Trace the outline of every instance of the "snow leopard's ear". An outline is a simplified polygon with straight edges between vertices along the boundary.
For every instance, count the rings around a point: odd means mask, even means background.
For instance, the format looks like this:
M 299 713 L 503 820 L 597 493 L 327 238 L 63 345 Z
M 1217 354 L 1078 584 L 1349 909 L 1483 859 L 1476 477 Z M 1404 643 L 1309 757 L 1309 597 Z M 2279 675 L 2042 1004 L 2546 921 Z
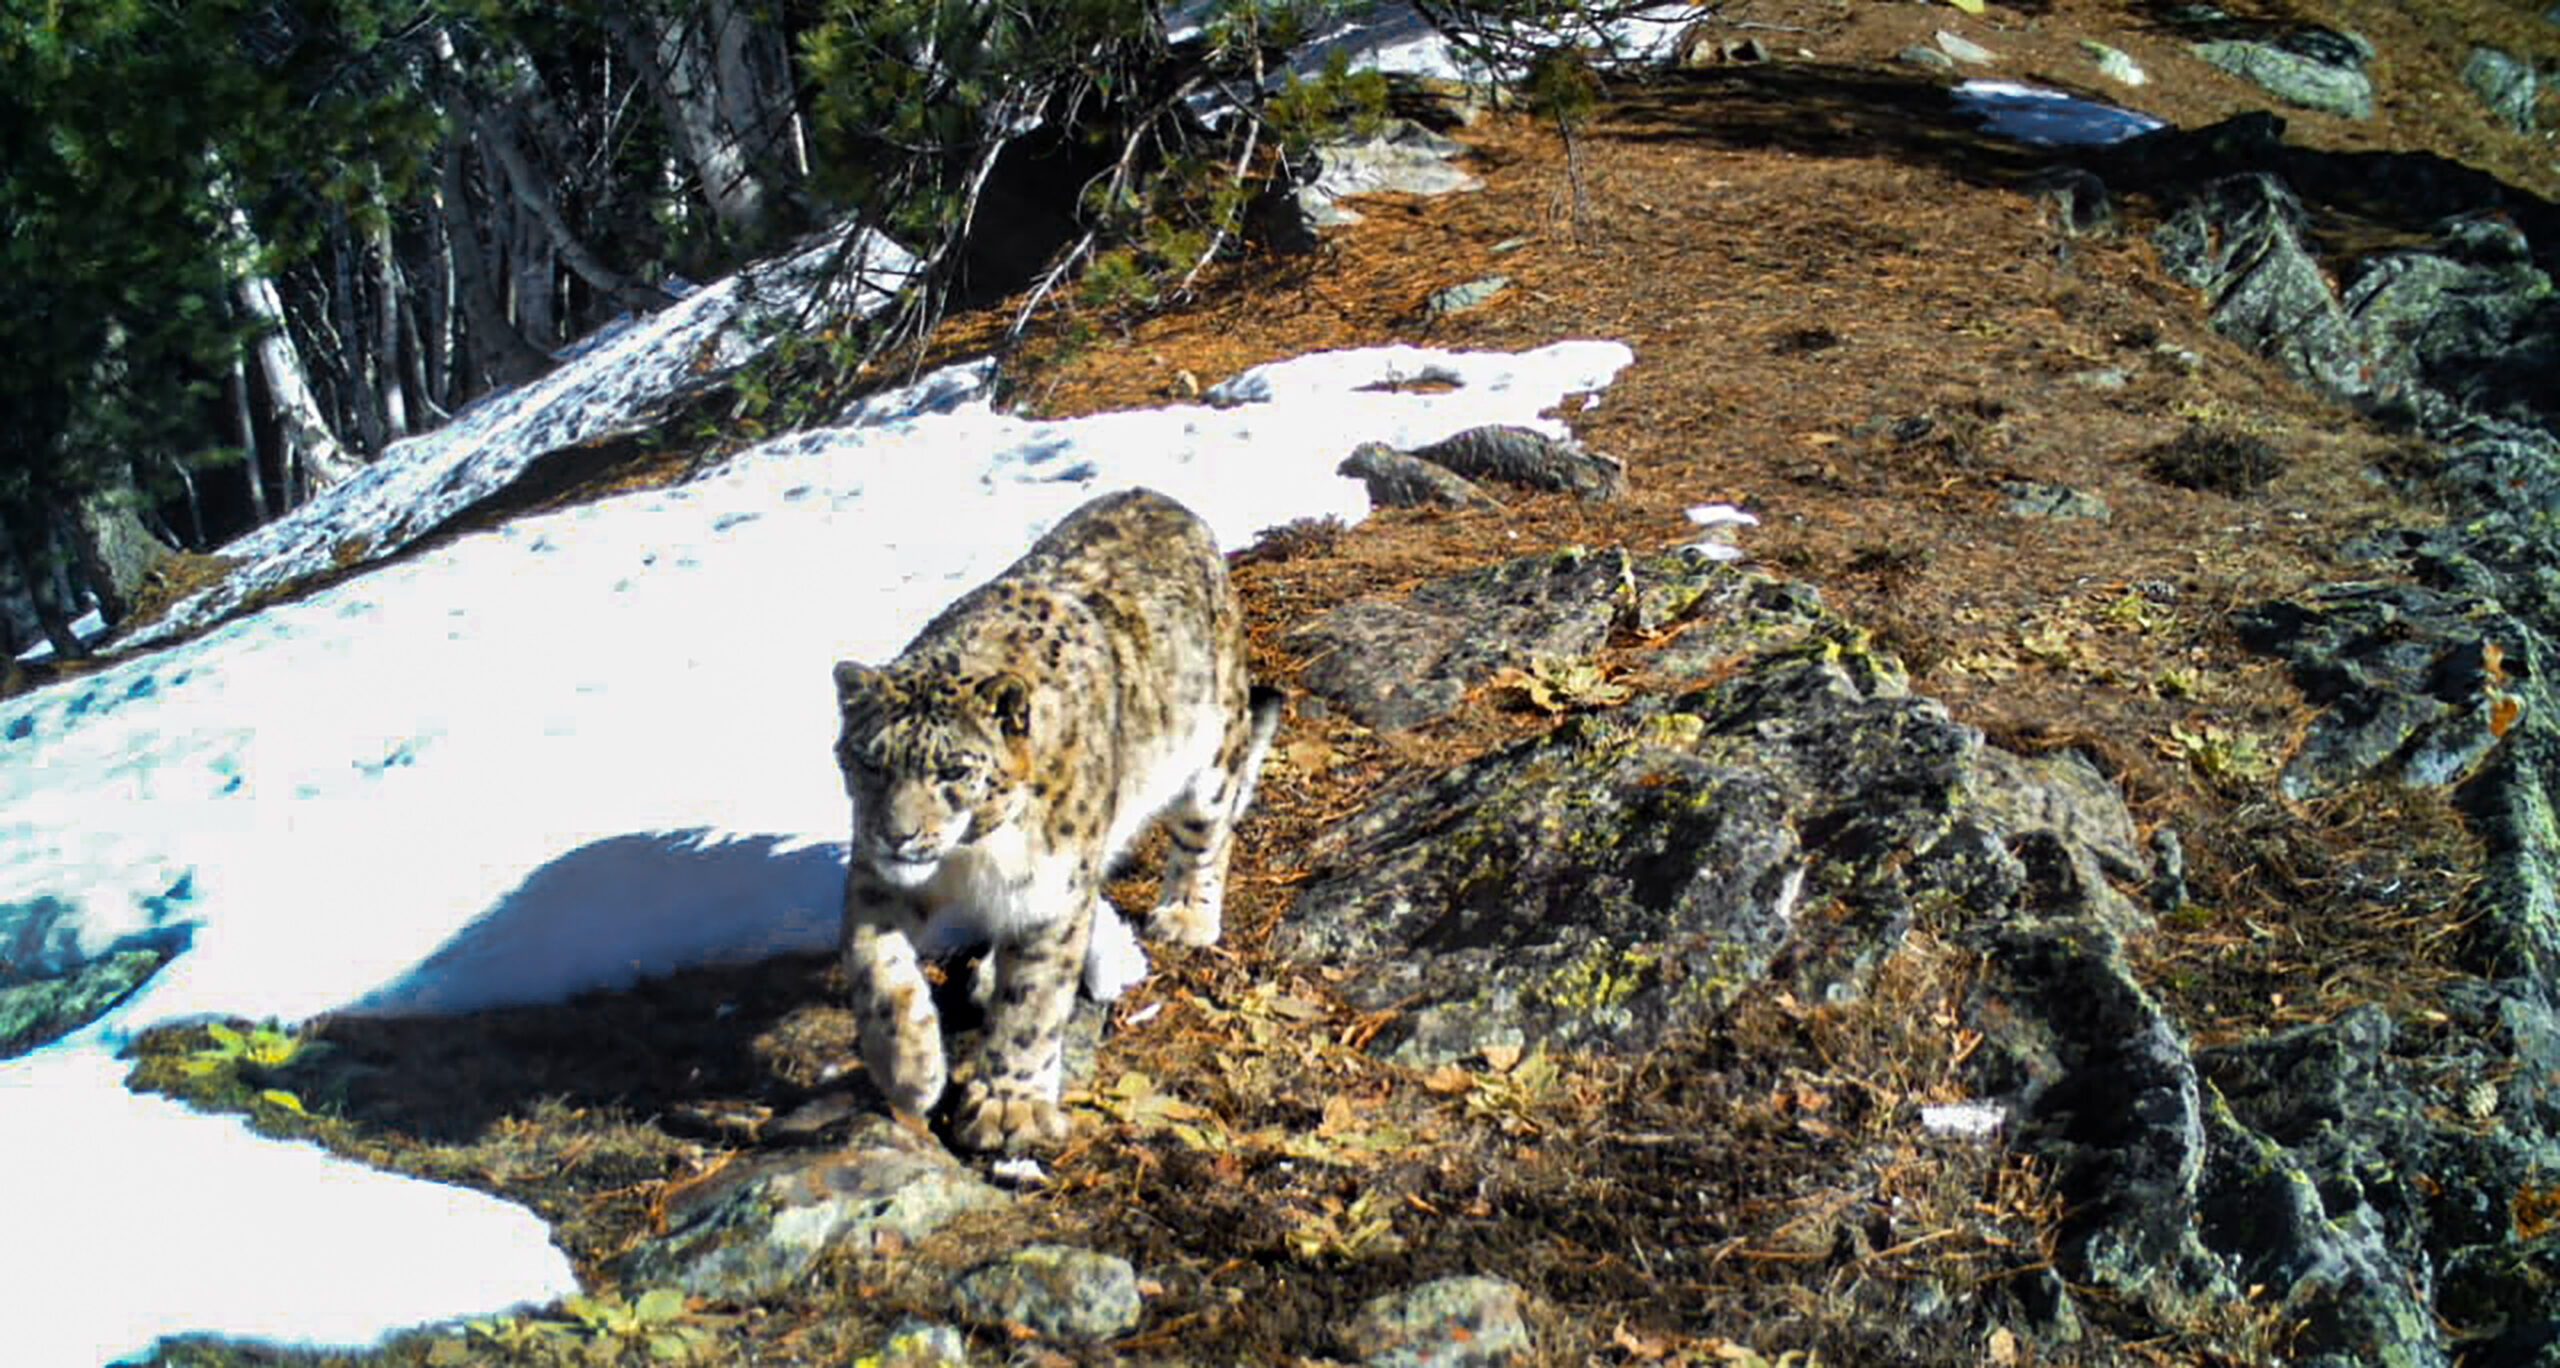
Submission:
M 1030 687 L 1022 677 L 1009 670 L 990 675 L 978 685 L 978 694 L 1005 736 L 1017 738 L 1027 736 L 1030 729 Z
M 838 692 L 840 705 L 848 704 L 874 688 L 880 678 L 877 671 L 852 661 L 838 661 L 833 668 L 833 676 Z

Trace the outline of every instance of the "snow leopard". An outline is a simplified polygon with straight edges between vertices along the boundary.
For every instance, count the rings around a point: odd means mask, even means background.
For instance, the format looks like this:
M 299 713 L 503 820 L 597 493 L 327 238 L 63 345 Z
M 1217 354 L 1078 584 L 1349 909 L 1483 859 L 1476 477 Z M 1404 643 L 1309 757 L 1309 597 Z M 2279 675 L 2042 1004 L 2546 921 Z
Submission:
M 1283 711 L 1279 692 L 1249 684 L 1241 610 L 1211 531 L 1197 515 L 1163 494 L 1141 489 L 1101 496 L 1069 514 L 1010 567 L 947 607 L 886 666 L 835 665 L 842 725 L 835 751 L 853 813 L 841 943 L 866 1073 L 900 1115 L 922 1121 L 951 1082 L 938 1015 L 918 952 L 960 938 L 990 943 L 988 1021 L 951 1113 L 952 1135 L 967 1149 L 1019 1154 L 1063 1144 L 1070 1126 L 1059 1104 L 1063 1034 L 1098 921 L 1115 917 L 1101 890 L 1117 858 L 1160 818 L 1168 819 L 1169 860 L 1146 932 L 1179 945 L 1215 943 L 1234 834 Z

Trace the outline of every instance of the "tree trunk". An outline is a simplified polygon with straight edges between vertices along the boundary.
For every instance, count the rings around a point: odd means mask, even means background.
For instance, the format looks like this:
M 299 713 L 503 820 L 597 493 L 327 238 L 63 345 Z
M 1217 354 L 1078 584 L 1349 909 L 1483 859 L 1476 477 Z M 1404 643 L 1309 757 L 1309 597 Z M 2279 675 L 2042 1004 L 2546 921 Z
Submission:
M 132 505 L 133 490 L 113 489 L 90 495 L 70 511 L 74 551 L 84 579 L 96 599 L 102 617 L 109 626 L 121 625 L 130 615 L 152 571 L 174 551 L 143 526 Z
M 418 403 L 442 422 L 458 404 L 451 382 L 451 323 L 454 286 L 452 261 L 441 214 L 431 214 L 427 229 L 426 279 L 432 283 L 422 291 L 424 308 L 413 305 L 405 314 L 413 330 L 411 362 L 416 371 Z
M 633 281 L 604 262 L 567 223 L 553 188 L 536 173 L 518 136 L 518 119 L 511 110 L 495 109 L 482 112 L 475 124 L 481 145 L 502 172 L 518 204 L 533 217 L 550 249 L 536 259 L 556 254 L 559 261 L 600 292 L 634 313 L 653 312 L 671 302 L 671 296 Z M 518 269 L 520 317 L 527 302 L 522 293 L 527 262 Z M 547 298 L 549 261 L 541 260 Z
M 709 10 L 715 33 L 717 86 L 730 133 L 740 141 L 746 159 L 766 175 L 805 176 L 805 158 L 799 154 L 792 65 L 780 28 L 759 20 L 736 0 L 713 0 Z
M 476 373 L 470 388 L 476 391 L 482 384 L 513 385 L 542 374 L 550 366 L 549 358 L 526 341 L 509 320 L 479 235 L 479 222 L 470 200 L 462 160 L 465 154 L 459 139 L 446 147 L 440 174 L 440 221 L 464 315 L 463 341 Z
M 543 227 L 531 207 L 511 198 L 508 245 L 511 309 L 520 333 L 537 346 L 549 349 L 556 348 L 562 339 L 557 323 L 553 255 Z
M 402 364 L 403 320 L 408 293 L 401 273 L 387 214 L 375 220 L 369 236 L 369 258 L 374 268 L 377 315 L 369 352 L 382 415 L 385 447 L 410 432 L 405 388 L 407 378 Z
M 14 511 L 0 510 L 0 556 L 7 557 L 26 591 L 37 622 L 58 661 L 84 659 L 90 653 L 73 628 L 72 620 L 59 598 L 60 577 L 50 555 L 53 537 L 40 514 L 30 520 L 23 509 Z
M 717 66 L 701 28 L 701 16 L 681 9 L 663 19 L 635 21 L 616 14 L 604 20 L 651 92 L 674 143 L 699 180 L 706 201 L 722 227 L 751 236 L 762 226 L 767 210 L 767 188 L 753 164 L 747 143 L 722 115 Z
M 207 542 L 200 495 L 193 472 L 184 461 L 171 457 L 167 461 L 180 483 L 188 518 L 187 547 L 194 549 L 202 549 Z
M 306 489 L 315 490 L 337 484 L 361 467 L 338 443 L 308 383 L 275 286 L 264 276 L 247 276 L 237 283 L 238 300 L 262 329 L 253 344 L 282 435 L 289 507 L 295 469 L 301 471 Z
M 331 261 L 334 277 L 329 301 L 330 329 L 337 334 L 334 353 L 339 362 L 344 387 L 340 397 L 341 429 L 351 420 L 361 446 L 362 458 L 366 463 L 379 458 L 386 446 L 385 425 L 380 406 L 380 388 L 372 365 L 375 349 L 362 326 L 355 259 L 362 249 L 344 212 L 335 215 Z
M 247 492 L 253 516 L 257 525 L 265 525 L 273 516 L 263 474 L 246 364 L 242 353 L 235 352 L 231 360 L 231 372 L 226 384 L 233 404 L 234 416 L 245 458 L 243 463 Z

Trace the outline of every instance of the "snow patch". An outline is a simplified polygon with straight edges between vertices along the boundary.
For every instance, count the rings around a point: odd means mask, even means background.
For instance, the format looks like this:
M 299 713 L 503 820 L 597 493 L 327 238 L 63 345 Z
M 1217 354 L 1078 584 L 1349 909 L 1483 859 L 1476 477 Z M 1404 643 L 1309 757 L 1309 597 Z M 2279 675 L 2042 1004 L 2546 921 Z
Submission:
M 169 640 L 217 619 L 265 589 L 334 568 L 346 554 L 374 561 L 402 549 L 472 503 L 506 486 L 535 458 L 623 428 L 695 377 L 725 373 L 769 349 L 775 327 L 805 304 L 849 252 L 850 234 L 840 229 L 791 255 L 689 293 L 647 319 L 611 324 L 569 350 L 576 359 L 531 383 L 482 398 L 440 429 L 392 444 L 383 457 L 295 510 L 220 549 L 246 562 L 219 582 L 184 599 L 128 639 L 136 647 Z M 864 239 L 865 277 L 849 306 L 860 313 L 876 309 L 915 268 L 910 253 L 874 234 Z
M 1365 515 L 1364 489 L 1334 467 L 1364 440 L 1412 450 L 1482 424 L 1564 430 L 1541 413 L 1608 383 L 1633 357 L 1618 343 L 1568 342 L 1517 355 L 1392 348 L 1327 352 L 1256 368 L 1221 388 L 1234 402 L 1038 422 L 993 411 L 983 366 L 940 372 L 848 411 L 846 426 L 777 438 L 688 486 L 627 494 L 478 533 L 0 706 L 0 949 L 14 974 L 64 967 L 138 938 L 189 947 L 135 997 L 81 1036 L 0 1066 L 0 1170 L 43 1178 L 11 1188 L 11 1227 L 47 1233 L 0 1256 L 0 1287 L 44 1315 L 18 1318 L 12 1365 L 93 1364 L 187 1330 L 347 1346 L 417 1322 L 557 1298 L 571 1283 L 540 1222 L 503 1203 L 347 1165 L 122 1091 L 113 1046 L 149 1024 L 209 1014 L 296 1020 L 326 1011 L 466 1011 L 556 998 L 686 966 L 826 946 L 833 939 L 847 812 L 832 758 L 835 659 L 887 659 L 930 617 L 1089 497 L 1143 483 L 1198 510 L 1229 549 L 1294 518 Z M 464 487 L 576 425 L 528 416 L 403 453 L 404 489 Z M 345 537 L 388 538 L 411 526 L 382 473 L 267 550 L 272 567 Z M 555 376 L 561 395 L 591 394 L 668 323 L 662 314 Z M 102 1219 L 106 1197 L 148 1221 Z M 1107 981 L 1143 972 L 1125 959 L 1102 966 Z
M 2032 145 L 2106 145 L 2168 126 L 2164 120 L 2142 112 L 2082 99 L 2054 89 L 2007 81 L 1970 79 L 1954 89 L 1957 103 L 1982 119 L 1985 132 Z

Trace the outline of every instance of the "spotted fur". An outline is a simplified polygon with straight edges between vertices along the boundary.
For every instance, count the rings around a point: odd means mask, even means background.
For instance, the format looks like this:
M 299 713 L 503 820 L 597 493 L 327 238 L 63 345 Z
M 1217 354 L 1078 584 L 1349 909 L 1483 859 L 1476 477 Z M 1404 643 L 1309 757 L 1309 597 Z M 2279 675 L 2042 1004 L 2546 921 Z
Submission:
M 954 1111 L 954 1134 L 968 1148 L 1014 1152 L 1063 1142 L 1068 1124 L 1058 1105 L 1062 1035 L 1098 916 L 1113 915 L 1099 892 L 1113 860 L 1159 817 L 1169 818 L 1170 858 L 1148 932 L 1188 946 L 1215 942 L 1233 833 L 1278 720 L 1278 696 L 1249 689 L 1239 609 L 1213 538 L 1199 518 L 1166 496 L 1138 489 L 1097 499 L 1071 514 L 1006 571 L 951 605 L 886 666 L 836 665 L 842 724 L 836 755 L 853 805 L 852 856 L 845 890 L 842 951 L 858 1015 L 864 1068 L 896 1108 L 920 1118 L 938 1103 L 949 1080 L 938 1015 L 918 963 L 918 948 L 965 938 L 991 942 L 994 967 L 986 1031 Z

